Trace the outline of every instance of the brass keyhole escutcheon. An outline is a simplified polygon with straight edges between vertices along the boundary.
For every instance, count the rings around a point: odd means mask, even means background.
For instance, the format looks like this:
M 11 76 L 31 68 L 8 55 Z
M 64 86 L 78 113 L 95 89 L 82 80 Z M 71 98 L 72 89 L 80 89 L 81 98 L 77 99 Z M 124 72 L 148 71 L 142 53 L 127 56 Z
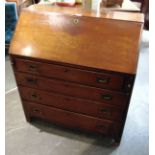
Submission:
M 78 24 L 79 23 L 79 19 L 74 19 L 73 22 L 74 24 Z

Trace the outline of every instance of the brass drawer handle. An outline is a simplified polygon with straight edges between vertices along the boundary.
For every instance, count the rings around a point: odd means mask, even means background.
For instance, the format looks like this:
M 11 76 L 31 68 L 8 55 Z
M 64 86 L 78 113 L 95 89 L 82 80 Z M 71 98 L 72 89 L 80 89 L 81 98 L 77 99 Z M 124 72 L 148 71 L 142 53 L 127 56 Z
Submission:
M 39 114 L 43 113 L 39 110 L 35 108 L 36 109 L 32 109 L 32 112 L 35 113 L 41 113 Z
M 36 93 L 34 92 L 30 94 L 30 99 L 41 100 L 41 97 Z
M 97 77 L 96 80 L 98 83 L 102 83 L 105 84 L 109 83 L 110 79 L 109 78 L 105 78 Z
M 30 84 L 35 85 L 37 84 L 37 80 L 35 79 L 29 78 L 25 80 Z
M 113 96 L 109 94 L 101 94 L 102 99 L 105 100 L 112 100 L 112 98 Z
M 37 71 L 37 65 L 34 65 L 32 64 L 28 66 L 28 70 L 31 71 Z
M 34 98 L 38 98 L 37 94 L 33 94 L 35 93 L 31 94 L 31 97 Z
M 102 108 L 98 110 L 100 111 L 99 112 L 102 114 L 107 115 L 111 115 L 111 113 L 110 109 Z

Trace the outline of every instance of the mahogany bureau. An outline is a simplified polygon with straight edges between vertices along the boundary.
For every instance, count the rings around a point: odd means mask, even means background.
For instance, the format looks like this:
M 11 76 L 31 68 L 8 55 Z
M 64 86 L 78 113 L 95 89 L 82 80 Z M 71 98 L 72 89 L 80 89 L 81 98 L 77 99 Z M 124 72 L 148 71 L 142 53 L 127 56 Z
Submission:
M 126 118 L 132 91 L 136 74 L 137 64 L 139 52 L 139 45 L 141 33 L 143 26 L 143 15 L 139 13 L 119 12 L 86 12 L 79 7 L 71 8 L 56 7 L 40 5 L 34 5 L 22 11 L 10 47 L 10 56 L 23 107 L 27 121 L 31 121 L 34 118 L 39 118 L 60 125 L 92 133 L 96 133 L 113 138 L 119 143 L 121 138 Z

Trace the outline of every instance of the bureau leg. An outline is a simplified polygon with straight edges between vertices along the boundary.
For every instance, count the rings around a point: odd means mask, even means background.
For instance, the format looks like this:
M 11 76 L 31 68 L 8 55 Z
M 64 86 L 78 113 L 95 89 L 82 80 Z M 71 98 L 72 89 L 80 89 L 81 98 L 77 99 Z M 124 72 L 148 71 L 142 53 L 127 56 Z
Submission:
M 32 120 L 30 116 L 26 115 L 25 116 L 27 122 L 31 122 Z
M 23 109 L 25 116 L 27 122 L 31 122 L 31 120 L 32 120 L 30 115 L 29 114 L 28 109 L 26 105 L 27 104 L 23 104 L 22 102 Z
M 114 146 L 118 146 L 120 144 L 121 138 L 122 137 L 114 137 L 112 140 L 112 142 Z

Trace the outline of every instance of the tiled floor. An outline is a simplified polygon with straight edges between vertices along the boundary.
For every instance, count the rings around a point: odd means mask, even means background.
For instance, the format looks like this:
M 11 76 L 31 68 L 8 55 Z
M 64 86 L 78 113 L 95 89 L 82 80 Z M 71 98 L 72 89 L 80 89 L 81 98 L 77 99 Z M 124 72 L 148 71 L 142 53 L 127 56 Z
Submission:
M 6 60 L 6 155 L 148 155 L 148 118 L 148 60 L 149 53 L 148 40 L 148 32 L 144 31 L 143 36 L 140 54 L 137 76 L 133 93 L 130 106 L 126 123 L 123 135 L 120 145 L 117 147 L 113 147 L 109 145 L 110 143 L 107 139 L 100 137 L 96 137 L 82 133 L 73 131 L 55 126 L 47 123 L 36 121 L 31 124 L 27 123 L 25 120 L 19 96 L 16 87 L 9 60 Z

